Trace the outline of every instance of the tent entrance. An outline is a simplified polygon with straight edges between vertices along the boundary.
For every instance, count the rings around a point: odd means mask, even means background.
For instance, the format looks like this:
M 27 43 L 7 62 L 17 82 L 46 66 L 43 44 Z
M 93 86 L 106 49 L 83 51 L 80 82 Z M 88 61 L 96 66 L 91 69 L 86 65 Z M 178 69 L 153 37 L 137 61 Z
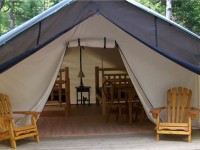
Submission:
M 76 95 L 76 91 L 75 87 L 80 86 L 80 77 L 79 79 L 78 75 L 80 72 L 80 50 L 79 52 L 80 47 L 76 47 L 78 46 L 85 47 L 82 51 L 82 70 L 86 76 L 83 78 L 83 82 L 85 86 L 90 86 L 91 88 L 91 94 L 90 100 L 91 98 L 91 103 L 95 103 L 96 95 L 96 87 L 95 67 L 97 66 L 100 68 L 124 68 L 123 71 L 127 70 L 130 77 L 134 84 L 134 88 L 136 84 L 137 85 L 139 90 L 135 90 L 141 93 L 141 88 L 134 75 L 132 71 L 129 71 L 130 69 L 126 60 L 123 55 L 123 54 L 116 41 L 103 38 L 105 39 L 87 39 L 75 40 L 67 43 L 67 49 L 65 53 L 61 67 L 62 68 L 69 67 L 70 89 L 70 96 L 71 104 L 77 104 L 76 99 L 77 99 Z M 99 77 L 98 82 L 102 84 L 102 77 Z M 88 96 L 86 95 L 82 95 L 86 97 Z M 101 72 L 100 75 L 102 75 Z
M 75 87 L 80 85 L 80 79 L 78 76 L 80 69 L 79 65 L 79 60 L 80 52 L 77 46 L 72 48 L 68 48 L 63 59 L 62 64 L 60 68 L 69 67 L 70 89 L 70 97 L 71 103 L 70 108 L 70 112 L 69 116 L 65 117 L 62 111 L 52 111 L 48 114 L 47 112 L 43 113 L 40 118 L 38 123 L 41 135 L 45 135 L 46 128 L 44 126 L 48 127 L 49 136 L 58 136 L 66 134 L 70 136 L 71 135 L 99 135 L 106 134 L 104 135 L 121 134 L 141 133 L 146 132 L 153 132 L 154 125 L 147 119 L 142 120 L 141 114 L 138 115 L 137 121 L 135 121 L 135 112 L 133 112 L 133 124 L 129 124 L 128 120 L 123 115 L 123 123 L 120 125 L 113 114 L 106 125 L 104 116 L 102 116 L 102 112 L 101 105 L 96 105 L 95 80 L 95 67 L 97 66 L 100 68 L 125 68 L 124 64 L 119 51 L 118 48 L 101 48 L 85 46 L 82 51 L 83 71 L 85 75 L 83 79 L 83 84 L 86 86 L 91 86 L 91 106 L 88 106 L 88 104 L 76 106 L 76 91 Z M 49 125 L 46 125 L 47 122 L 54 125 L 52 129 Z M 51 131 L 55 131 L 55 134 L 51 133 Z M 123 130 L 119 128 L 123 126 Z M 58 109 L 58 107 L 56 108 L 53 109 Z

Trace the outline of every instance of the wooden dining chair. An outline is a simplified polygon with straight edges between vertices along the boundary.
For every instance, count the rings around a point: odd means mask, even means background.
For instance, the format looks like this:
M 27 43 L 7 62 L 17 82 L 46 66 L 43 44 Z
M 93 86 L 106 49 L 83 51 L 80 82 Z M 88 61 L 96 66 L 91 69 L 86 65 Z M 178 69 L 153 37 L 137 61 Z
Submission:
M 187 135 L 188 137 L 188 142 L 191 142 L 192 121 L 191 120 L 196 118 L 199 111 L 197 108 L 191 108 L 190 103 L 191 103 L 192 91 L 189 89 L 181 87 L 174 87 L 176 88 L 169 89 L 167 92 L 167 107 L 165 107 L 155 108 L 150 111 L 155 119 L 157 120 L 156 125 L 156 141 L 159 141 L 159 135 L 162 134 L 168 134 Z M 167 122 L 161 122 L 160 119 L 160 113 L 163 109 L 167 109 Z
M 124 89 L 126 90 L 123 90 L 127 96 L 127 97 L 132 104 L 132 112 L 130 113 L 134 114 L 135 117 L 131 119 L 134 120 L 135 122 L 139 119 L 138 118 L 142 121 L 145 119 L 146 115 L 146 114 L 143 107 L 141 102 L 136 91 L 134 86 L 131 80 L 132 79 L 125 79 L 127 80 L 125 88 Z M 127 91 L 126 88 L 126 86 L 127 87 Z
M 127 104 L 124 102 L 120 101 L 120 99 L 118 95 L 117 89 L 113 83 L 111 81 L 107 80 L 103 83 L 103 90 L 106 100 L 107 109 L 106 122 L 109 120 L 110 116 L 111 113 L 116 115 L 116 119 L 118 119 L 121 123 L 122 117 L 122 113 L 126 113 L 127 115 Z
M 131 96 L 132 94 L 132 113 L 136 115 L 135 116 L 133 120 L 136 122 L 138 121 L 138 117 L 139 119 L 139 120 L 143 122 L 146 116 L 146 114 L 144 110 L 143 106 L 137 93 L 134 87 L 133 87 L 131 91 L 132 92 Z
M 40 113 L 27 111 L 13 112 L 12 109 L 11 105 L 9 99 L 9 98 L 7 95 L 0 93 L 0 141 L 6 140 L 10 140 L 11 144 L 11 147 L 15 149 L 16 147 L 16 140 L 17 140 L 33 136 L 36 142 L 39 143 L 39 138 L 38 131 L 36 123 L 36 119 Z M 13 114 L 18 114 L 31 115 L 31 124 L 29 125 L 24 126 L 16 127 L 15 121 L 13 117 Z

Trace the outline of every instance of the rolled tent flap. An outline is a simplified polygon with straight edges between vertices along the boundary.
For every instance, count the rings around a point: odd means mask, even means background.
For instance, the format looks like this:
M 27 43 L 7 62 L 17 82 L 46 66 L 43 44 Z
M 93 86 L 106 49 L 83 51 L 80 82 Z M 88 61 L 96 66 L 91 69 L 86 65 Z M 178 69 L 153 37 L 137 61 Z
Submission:
M 103 38 L 105 39 L 98 39 L 93 38 L 89 39 L 80 39 L 80 46 L 93 47 L 102 48 L 115 48 L 116 46 L 115 42 L 114 40 Z M 79 46 L 79 44 L 78 39 L 76 40 L 74 40 L 67 43 L 67 44 L 69 48 L 74 47 L 75 47 Z

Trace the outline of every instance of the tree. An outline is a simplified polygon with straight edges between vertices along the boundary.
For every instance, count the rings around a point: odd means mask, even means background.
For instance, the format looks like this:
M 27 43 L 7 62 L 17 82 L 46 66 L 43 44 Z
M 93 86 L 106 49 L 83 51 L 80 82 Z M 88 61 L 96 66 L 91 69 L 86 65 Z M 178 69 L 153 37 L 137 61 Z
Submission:
M 176 22 L 187 28 L 192 31 L 200 35 L 200 0 L 173 0 L 173 7 L 171 10 L 173 9 L 173 11 L 171 11 L 171 19 Z M 136 0 L 140 3 L 161 14 L 165 16 L 166 14 L 166 9 L 167 1 L 169 1 L 170 0 Z M 172 0 L 171 1 L 172 3 Z
M 21 24 L 37 15 L 47 9 L 58 3 L 61 0 L 0 0 L 0 35 L 1 35 L 10 30 L 20 25 Z
M 5 0 L 1 0 L 0 3 L 0 11 L 2 9 L 5 3 Z
M 11 5 L 9 13 L 10 19 L 10 30 L 14 28 L 15 26 L 15 22 L 14 9 L 14 0 L 10 0 L 10 7 Z
M 172 0 L 166 0 L 166 18 L 171 19 L 172 15 Z

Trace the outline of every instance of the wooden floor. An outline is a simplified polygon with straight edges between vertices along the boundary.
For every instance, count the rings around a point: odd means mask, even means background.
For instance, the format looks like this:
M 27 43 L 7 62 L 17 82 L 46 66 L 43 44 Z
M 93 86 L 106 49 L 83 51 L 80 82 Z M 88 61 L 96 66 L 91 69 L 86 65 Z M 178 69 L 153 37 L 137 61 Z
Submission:
M 124 116 L 122 122 L 117 121 L 115 115 L 112 115 L 107 123 L 105 122 L 105 118 L 101 115 L 101 111 L 100 106 L 94 105 L 89 106 L 87 105 L 79 105 L 77 108 L 76 105 L 72 105 L 70 111 L 70 116 L 66 117 L 64 116 L 64 112 L 61 108 L 60 110 L 53 107 L 46 107 L 41 115 L 40 119 L 38 121 L 38 128 L 40 133 L 40 137 L 55 137 L 78 136 L 84 136 L 105 135 L 128 134 L 150 133 L 154 132 L 154 125 L 147 119 L 139 119 L 131 124 L 128 123 L 124 114 Z
M 200 130 L 193 130 L 192 139 L 192 143 L 187 143 L 187 136 L 167 135 L 162 135 L 159 142 L 155 142 L 155 136 L 154 125 L 147 120 L 143 121 L 134 122 L 130 125 L 126 120 L 121 124 L 117 123 L 114 117 L 110 119 L 108 123 L 104 123 L 104 118 L 100 114 L 100 109 L 94 105 L 90 107 L 86 106 L 82 107 L 71 106 L 71 113 L 69 117 L 65 117 L 63 111 L 59 111 L 55 108 L 51 108 L 51 113 L 46 111 L 50 108 L 45 108 L 45 110 L 38 121 L 38 126 L 40 134 L 40 143 L 38 144 L 34 142 L 32 138 L 29 138 L 17 141 L 17 149 L 24 150 L 101 150 L 122 150 L 126 149 L 149 150 L 157 150 L 161 149 L 168 150 L 190 150 L 188 149 L 196 150 L 200 149 Z M 9 141 L 0 142 L 0 150 L 11 149 Z

